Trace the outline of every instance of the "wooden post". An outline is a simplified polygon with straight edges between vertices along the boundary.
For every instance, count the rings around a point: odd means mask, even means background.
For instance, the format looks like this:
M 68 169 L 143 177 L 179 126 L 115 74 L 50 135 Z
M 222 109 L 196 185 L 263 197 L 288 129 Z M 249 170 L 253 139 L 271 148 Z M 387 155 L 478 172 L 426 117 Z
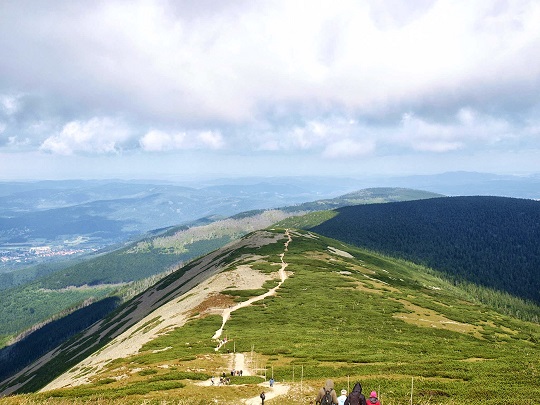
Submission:
M 414 381 L 414 377 L 412 377 L 411 380 L 411 388 L 410 405 L 414 404 L 413 403 L 413 391 Z
M 302 389 L 303 387 L 303 366 L 302 364 L 301 379 L 301 387 L 300 391 L 302 395 L 303 389 Z

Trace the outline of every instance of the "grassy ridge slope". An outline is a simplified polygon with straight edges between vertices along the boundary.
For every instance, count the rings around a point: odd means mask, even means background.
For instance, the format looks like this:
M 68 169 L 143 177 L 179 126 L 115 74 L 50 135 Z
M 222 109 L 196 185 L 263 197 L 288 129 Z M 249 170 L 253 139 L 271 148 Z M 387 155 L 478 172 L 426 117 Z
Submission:
M 429 269 L 400 260 L 389 258 L 305 231 L 294 231 L 287 252 L 283 246 L 283 230 L 275 229 L 275 238 L 264 237 L 269 242 L 263 245 L 254 243 L 261 233 L 250 234 L 236 250 L 223 250 L 212 258 L 219 261 L 223 272 L 231 271 L 243 265 L 264 273 L 275 272 L 282 253 L 290 276 L 279 289 L 277 294 L 234 312 L 223 331 L 229 342 L 217 353 L 212 335 L 221 326 L 221 317 L 203 309 L 217 304 L 215 300 L 193 309 L 191 320 L 184 326 L 168 332 L 142 347 L 138 354 L 112 361 L 86 385 L 27 396 L 6 398 L 1 403 L 12 404 L 28 401 L 97 401 L 113 403 L 121 398 L 124 403 L 172 401 L 179 404 L 208 404 L 215 400 L 223 404 L 237 404 L 241 399 L 256 396 L 261 389 L 251 377 L 233 378 L 233 387 L 209 387 L 202 389 L 196 382 L 228 370 L 226 351 L 234 349 L 255 360 L 258 368 L 271 370 L 278 381 L 286 381 L 294 388 L 279 403 L 306 403 L 314 398 L 317 389 L 326 378 L 334 378 L 337 388 L 348 387 L 346 382 L 360 380 L 367 391 L 380 388 L 388 405 L 409 403 L 411 378 L 415 379 L 414 404 L 456 404 L 462 397 L 475 404 L 534 403 L 540 395 L 538 377 L 540 326 L 502 315 L 486 306 L 474 302 L 473 297 Z M 222 296 L 241 301 L 261 293 L 257 290 L 240 294 L 223 290 Z M 179 279 L 180 274 L 162 280 L 152 291 L 169 290 Z M 111 328 L 114 322 L 121 325 L 134 302 L 107 323 Z M 36 385 L 41 378 L 39 372 L 24 390 Z M 302 385 L 298 384 L 300 369 L 303 374 Z

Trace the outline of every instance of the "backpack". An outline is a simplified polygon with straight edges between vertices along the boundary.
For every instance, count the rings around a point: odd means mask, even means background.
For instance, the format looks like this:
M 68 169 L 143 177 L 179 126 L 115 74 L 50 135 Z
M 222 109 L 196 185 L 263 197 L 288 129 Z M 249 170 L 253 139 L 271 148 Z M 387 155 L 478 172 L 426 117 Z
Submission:
M 349 396 L 349 404 L 352 405 L 360 405 L 361 403 L 360 397 L 360 393 L 358 392 L 353 391 Z
M 321 400 L 320 405 L 332 405 L 332 399 L 331 390 L 325 390 L 325 394 Z

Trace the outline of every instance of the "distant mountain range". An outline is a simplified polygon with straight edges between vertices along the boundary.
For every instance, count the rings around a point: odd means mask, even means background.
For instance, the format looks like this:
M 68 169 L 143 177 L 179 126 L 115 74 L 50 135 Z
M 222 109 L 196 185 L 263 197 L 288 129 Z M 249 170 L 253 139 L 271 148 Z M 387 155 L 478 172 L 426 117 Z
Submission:
M 304 209 L 312 209 L 313 200 L 324 210 L 324 199 L 329 209 L 355 202 L 353 195 L 339 201 L 328 201 L 341 195 L 361 189 L 385 187 L 422 190 L 441 195 L 488 195 L 540 199 L 540 176 L 507 176 L 479 173 L 455 172 L 436 175 L 381 178 L 291 177 L 221 179 L 195 183 L 175 184 L 163 182 L 121 181 L 77 181 L 0 182 L 0 272 L 42 262 L 83 255 L 142 235 L 150 230 L 179 225 L 205 217 L 226 217 L 252 210 L 294 206 L 304 204 Z M 377 202 L 375 195 L 372 202 Z
M 82 235 L 107 244 L 123 241 L 132 236 L 142 234 L 150 230 L 176 225 L 210 215 L 228 216 L 251 209 L 265 209 L 302 202 L 319 197 L 317 191 L 306 190 L 289 184 L 277 185 L 267 184 L 211 186 L 199 189 L 174 185 L 129 183 L 125 182 L 72 182 L 0 183 L 0 243 L 15 244 L 27 243 L 37 239 L 45 242 L 60 241 Z

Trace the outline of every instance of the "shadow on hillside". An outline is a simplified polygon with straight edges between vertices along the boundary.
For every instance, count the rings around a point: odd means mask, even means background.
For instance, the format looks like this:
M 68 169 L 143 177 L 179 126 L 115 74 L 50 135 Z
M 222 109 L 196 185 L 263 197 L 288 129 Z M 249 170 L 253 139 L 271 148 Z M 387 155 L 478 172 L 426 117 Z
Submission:
M 120 305 L 121 301 L 119 297 L 109 297 L 96 302 L 77 310 L 66 316 L 48 323 L 19 341 L 0 350 L 0 382 L 12 376 L 22 369 L 36 360 L 43 355 L 61 344 L 71 337 L 82 331 L 94 323 L 104 318 Z

